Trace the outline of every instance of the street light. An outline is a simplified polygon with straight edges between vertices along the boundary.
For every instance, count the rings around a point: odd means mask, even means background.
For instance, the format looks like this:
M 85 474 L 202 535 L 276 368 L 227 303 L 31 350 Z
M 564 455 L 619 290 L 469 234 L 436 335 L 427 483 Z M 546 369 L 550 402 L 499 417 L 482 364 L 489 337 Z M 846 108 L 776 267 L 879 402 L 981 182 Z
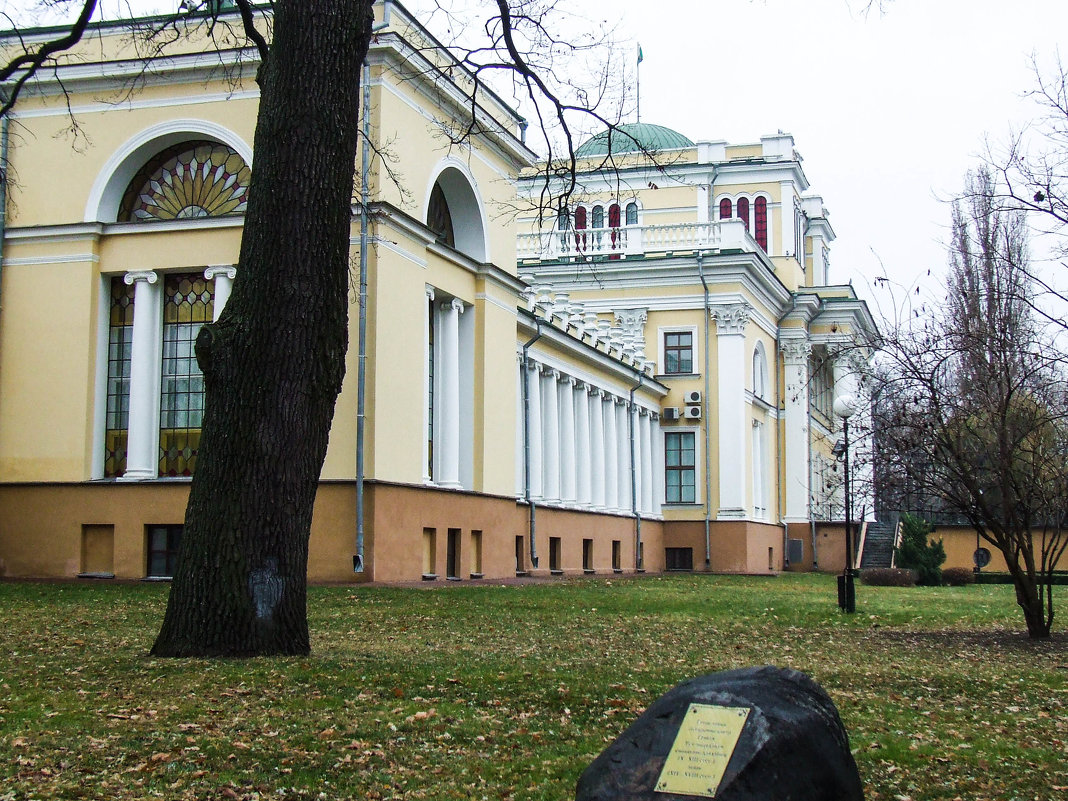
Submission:
M 852 511 L 850 483 L 849 450 L 849 433 L 848 420 L 856 412 L 856 398 L 851 394 L 846 394 L 835 398 L 833 405 L 834 414 L 843 420 L 843 439 L 841 453 L 843 459 L 844 475 L 845 546 L 846 556 L 843 574 L 839 578 L 838 587 L 839 608 L 848 613 L 854 613 L 856 608 L 853 563 L 854 555 L 852 539 Z M 836 445 L 835 451 L 839 451 Z

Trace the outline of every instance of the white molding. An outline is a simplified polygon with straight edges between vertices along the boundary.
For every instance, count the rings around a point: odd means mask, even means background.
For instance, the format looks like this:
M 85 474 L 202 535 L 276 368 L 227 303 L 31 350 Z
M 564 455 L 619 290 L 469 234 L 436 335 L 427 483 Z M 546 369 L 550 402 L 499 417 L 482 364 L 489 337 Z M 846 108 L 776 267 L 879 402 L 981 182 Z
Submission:
M 704 364 L 701 358 L 697 325 L 672 325 L 670 326 L 657 326 L 657 374 L 662 376 L 683 377 L 694 375 L 702 375 Z M 689 373 L 669 374 L 664 372 L 665 359 L 664 350 L 664 337 L 666 333 L 691 332 L 692 354 L 692 364 L 693 370 Z
M 3 259 L 3 266 L 7 267 L 24 266 L 38 266 L 54 264 L 81 263 L 99 263 L 100 258 L 97 254 L 89 253 L 75 254 L 35 257 L 9 258 Z

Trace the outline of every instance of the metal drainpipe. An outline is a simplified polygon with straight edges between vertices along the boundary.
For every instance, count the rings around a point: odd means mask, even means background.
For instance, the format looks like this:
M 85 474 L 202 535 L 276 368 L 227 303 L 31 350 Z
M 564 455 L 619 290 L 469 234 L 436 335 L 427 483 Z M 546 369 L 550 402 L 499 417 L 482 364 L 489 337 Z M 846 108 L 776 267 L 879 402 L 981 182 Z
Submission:
M 634 426 L 634 392 L 643 385 L 643 373 L 637 372 L 638 383 L 630 389 L 629 398 L 628 428 L 629 432 L 631 476 L 631 492 L 632 512 L 634 516 L 636 528 L 635 533 L 635 571 L 640 572 L 644 571 L 643 564 L 641 530 L 641 516 L 637 503 L 637 479 L 636 446 Z
M 711 499 L 711 429 L 708 411 L 710 384 L 709 366 L 710 324 L 709 290 L 703 269 L 704 251 L 697 251 L 697 261 L 700 279 L 703 287 L 704 362 L 703 369 L 704 378 L 703 415 L 704 428 L 705 494 L 704 534 L 705 538 L 705 567 L 710 569 L 710 559 L 711 543 L 710 539 Z
M 528 353 L 529 349 L 542 335 L 542 324 L 540 319 L 535 315 L 536 335 L 522 346 L 522 366 L 521 389 L 523 405 L 524 465 L 524 496 L 529 508 L 529 550 L 532 568 L 537 569 L 539 561 L 536 546 L 536 505 L 531 496 L 530 465 L 530 435 L 529 430 L 530 408 L 530 400 L 527 382 L 528 362 L 529 358 Z

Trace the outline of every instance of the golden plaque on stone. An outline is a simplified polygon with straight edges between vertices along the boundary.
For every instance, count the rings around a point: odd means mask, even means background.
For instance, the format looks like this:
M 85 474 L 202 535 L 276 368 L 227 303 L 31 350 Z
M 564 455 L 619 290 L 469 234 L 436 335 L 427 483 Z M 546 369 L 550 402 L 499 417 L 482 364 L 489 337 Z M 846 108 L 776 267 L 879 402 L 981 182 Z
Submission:
M 691 703 L 669 752 L 655 788 L 656 792 L 714 798 L 749 714 L 751 707 L 730 707 Z

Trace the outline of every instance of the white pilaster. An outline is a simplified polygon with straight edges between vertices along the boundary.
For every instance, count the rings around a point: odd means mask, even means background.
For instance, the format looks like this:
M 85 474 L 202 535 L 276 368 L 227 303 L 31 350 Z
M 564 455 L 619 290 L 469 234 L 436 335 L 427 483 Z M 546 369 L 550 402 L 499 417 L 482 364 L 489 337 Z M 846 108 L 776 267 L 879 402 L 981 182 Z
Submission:
M 785 431 L 784 448 L 785 506 L 784 521 L 789 522 L 806 522 L 809 517 L 810 484 L 809 445 L 809 386 L 808 363 L 811 346 L 806 335 L 780 338 L 780 346 L 784 359 L 784 427 Z
M 617 474 L 618 488 L 618 508 L 625 511 L 632 511 L 631 478 L 631 456 L 629 404 L 625 398 L 618 398 L 615 405 L 616 427 L 619 444 L 617 449 L 619 466 Z
M 530 361 L 526 376 L 529 407 L 527 421 L 529 428 L 527 437 L 530 449 L 528 466 L 531 498 L 536 501 L 543 498 L 543 446 L 541 380 L 541 365 Z
M 652 441 L 653 473 L 654 479 L 653 512 L 656 516 L 662 514 L 662 506 L 664 502 L 666 490 L 664 440 L 659 416 L 654 416 L 651 422 L 652 429 L 651 433 Z
M 565 503 L 573 504 L 578 500 L 577 483 L 577 462 L 575 394 L 576 378 L 563 376 L 560 383 L 559 411 L 561 446 L 561 498 Z
M 134 286 L 134 319 L 132 336 L 127 455 L 127 467 L 123 478 L 130 480 L 152 479 L 158 476 L 158 466 L 161 352 L 162 344 L 162 286 L 155 271 L 135 271 L 126 273 L 124 280 L 126 284 Z
M 640 416 L 641 470 L 641 509 L 643 513 L 650 514 L 654 513 L 654 466 L 655 462 L 653 444 L 651 414 L 647 410 Z
M 457 299 L 440 304 L 442 313 L 439 384 L 441 388 L 439 436 L 436 443 L 439 457 L 437 464 L 438 474 L 436 482 L 441 486 L 457 488 L 461 487 L 460 476 L 460 392 L 459 337 L 459 317 L 464 309 L 463 302 Z
M 575 399 L 576 427 L 575 437 L 577 452 L 577 499 L 579 506 L 588 507 L 592 504 L 592 446 L 590 426 L 589 385 L 582 383 L 578 385 Z
M 207 280 L 215 279 L 213 298 L 213 322 L 218 320 L 229 298 L 232 288 L 232 283 L 236 276 L 236 268 L 231 265 L 216 265 L 208 267 L 203 274 Z
M 746 517 L 746 478 L 749 474 L 746 443 L 745 352 L 745 328 L 752 310 L 748 304 L 741 303 L 713 308 L 710 313 L 716 321 L 718 368 L 718 382 L 719 508 L 717 519 L 737 519 Z
M 610 395 L 605 395 L 603 399 L 603 410 L 605 425 L 605 507 L 609 510 L 615 511 L 620 508 L 619 483 L 620 464 L 619 443 L 615 399 Z
M 435 290 L 429 286 L 425 286 L 426 301 L 425 305 L 424 347 L 423 389 L 424 393 L 423 411 L 422 462 L 424 483 L 430 482 L 432 478 L 431 457 L 430 448 L 431 432 L 434 422 L 431 417 L 434 413 L 432 399 L 434 388 L 431 383 L 431 368 L 435 355 L 432 349 L 434 322 L 435 316 L 433 302 L 435 298 Z
M 560 372 L 553 370 L 546 370 L 542 378 L 543 440 L 543 493 L 546 501 L 557 502 L 561 499 L 559 403 L 559 384 Z
M 591 459 L 591 503 L 595 509 L 604 509 L 606 505 L 606 442 L 603 398 L 604 392 L 598 389 L 591 389 L 588 401 L 590 405 L 590 437 L 589 444 Z

